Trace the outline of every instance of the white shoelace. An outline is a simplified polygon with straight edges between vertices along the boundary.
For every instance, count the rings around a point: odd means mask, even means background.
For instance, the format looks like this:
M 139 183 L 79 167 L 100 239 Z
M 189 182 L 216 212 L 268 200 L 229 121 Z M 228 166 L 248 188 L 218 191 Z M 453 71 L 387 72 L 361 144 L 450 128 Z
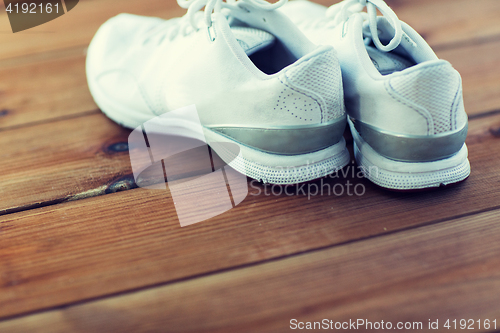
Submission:
M 222 8 L 229 8 L 233 7 L 240 2 L 246 2 L 255 7 L 265 10 L 274 10 L 284 5 L 289 0 L 278 0 L 276 3 L 272 4 L 264 0 L 227 0 L 227 2 L 223 2 L 222 0 L 177 0 L 178 5 L 183 8 L 188 9 L 186 16 L 187 16 L 193 28 L 198 29 L 196 15 L 194 15 L 204 7 L 205 7 L 204 16 L 204 22 L 207 28 L 210 28 L 212 24 L 211 14 L 217 12 L 221 12 Z
M 173 40 L 181 31 L 184 37 L 194 31 L 198 31 L 200 28 L 197 23 L 203 20 L 206 28 L 210 30 L 212 26 L 212 13 L 221 12 L 223 8 L 235 9 L 238 3 L 247 3 L 255 7 L 265 10 L 274 10 L 286 4 L 289 0 L 280 0 L 272 4 L 264 0 L 228 0 L 224 3 L 223 0 L 177 0 L 179 6 L 188 10 L 186 14 L 181 18 L 171 19 L 166 21 L 159 25 L 149 32 L 145 39 L 146 43 L 153 36 L 159 36 L 158 44 L 162 42 L 167 34 L 169 35 L 169 40 Z M 199 11 L 205 6 L 204 14 Z
M 328 8 L 326 15 L 327 20 L 334 26 L 335 26 L 346 21 L 352 14 L 361 12 L 367 6 L 367 13 L 362 13 L 369 24 L 371 37 L 376 47 L 382 51 L 388 52 L 396 48 L 401 42 L 403 32 L 400 21 L 392 9 L 382 0 L 345 0 Z M 377 8 L 387 20 L 387 22 L 395 29 L 395 35 L 387 45 L 383 45 L 380 40 L 377 25 Z

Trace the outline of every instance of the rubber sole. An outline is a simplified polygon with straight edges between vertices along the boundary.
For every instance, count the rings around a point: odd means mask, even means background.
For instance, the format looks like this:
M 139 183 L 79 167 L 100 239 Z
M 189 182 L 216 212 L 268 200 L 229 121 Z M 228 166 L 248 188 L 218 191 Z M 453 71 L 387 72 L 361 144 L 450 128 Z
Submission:
M 448 158 L 440 160 L 428 162 L 404 162 L 389 159 L 379 154 L 369 145 L 363 140 L 350 121 L 349 122 L 354 141 L 354 151 L 355 159 L 367 178 L 379 186 L 394 190 L 412 190 L 438 187 L 455 183 L 465 180 L 470 174 L 470 164 L 467 157 L 468 153 L 465 143 L 458 153 Z

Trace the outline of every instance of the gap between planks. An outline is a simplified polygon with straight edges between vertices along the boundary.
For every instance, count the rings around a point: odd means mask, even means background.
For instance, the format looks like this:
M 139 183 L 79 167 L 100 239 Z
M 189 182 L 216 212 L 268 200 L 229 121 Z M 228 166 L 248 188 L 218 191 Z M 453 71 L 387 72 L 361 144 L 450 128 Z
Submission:
M 118 332 L 129 330 L 136 332 L 159 331 L 168 327 L 170 332 L 289 332 L 289 320 L 294 317 L 302 321 L 313 321 L 325 318 L 341 321 L 357 318 L 365 318 L 372 321 L 412 321 L 443 320 L 457 318 L 498 319 L 500 308 L 496 295 L 490 290 L 497 290 L 500 285 L 499 258 L 496 254 L 500 249 L 496 240 L 500 234 L 496 212 L 486 212 L 474 217 L 467 217 L 358 242 L 289 257 L 285 259 L 195 278 L 185 281 L 100 299 L 77 303 L 0 322 L 0 328 L 10 332 L 65 332 L 70 330 Z

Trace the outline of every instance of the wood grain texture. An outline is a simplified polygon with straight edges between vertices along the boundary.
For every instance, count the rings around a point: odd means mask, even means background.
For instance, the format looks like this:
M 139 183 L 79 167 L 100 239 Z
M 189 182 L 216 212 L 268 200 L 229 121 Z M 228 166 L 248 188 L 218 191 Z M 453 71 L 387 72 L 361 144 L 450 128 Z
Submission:
M 99 112 L 89 92 L 85 72 L 85 51 L 83 46 L 53 53 L 45 54 L 39 57 L 33 57 L 29 63 L 17 60 L 0 62 L 0 77 L 9 79 L 0 80 L 0 130 L 28 124 L 34 124 L 91 112 L 95 113 Z M 32 132 L 26 128 L 27 135 Z
M 320 321 L 324 318 L 340 322 L 362 319 L 372 322 L 391 322 L 395 326 L 398 322 L 423 323 L 423 330 L 408 330 L 430 332 L 427 322 L 439 320 L 440 332 L 461 330 L 447 330 L 442 327 L 447 319 L 471 318 L 477 320 L 500 319 L 500 304 L 498 300 L 500 285 L 500 245 L 497 240 L 500 236 L 499 211 L 497 210 L 420 228 L 271 262 L 255 266 L 150 289 L 33 315 L 0 323 L 0 330 L 11 332 L 207 332 L 290 332 L 290 320 L 294 318 L 300 321 Z M 377 330 L 360 329 L 369 333 Z
M 128 151 L 120 152 L 110 151 L 108 147 L 118 143 L 127 143 L 129 131 L 118 126 L 100 113 L 98 114 L 41 124 L 27 128 L 13 129 L 0 132 L 0 171 L 0 214 L 36 207 L 58 202 L 103 194 L 122 182 L 125 187 L 132 182 L 123 178 L 131 173 L 130 161 Z
M 408 194 L 394 193 L 378 188 L 365 180 L 350 176 L 327 180 L 330 186 L 346 186 L 347 182 L 364 185 L 366 192 L 363 196 L 336 195 L 319 195 L 309 198 L 300 192 L 296 195 L 266 195 L 261 185 L 252 184 L 248 198 L 233 210 L 204 222 L 184 228 L 180 227 L 169 191 L 152 191 L 138 189 L 6 215 L 0 218 L 0 262 L 2 274 L 0 278 L 0 317 L 4 317 L 154 285 L 291 255 L 375 236 L 419 225 L 438 222 L 452 217 L 500 207 L 498 161 L 500 154 L 500 116 L 472 120 L 468 139 L 472 172 L 471 178 L 461 184 L 429 192 Z M 64 183 L 60 189 L 72 188 Z M 321 185 L 321 180 L 309 184 Z M 200 196 L 199 206 L 205 201 Z
M 487 111 L 500 110 L 500 73 L 500 40 L 476 44 L 466 44 L 448 49 L 438 50 L 437 54 L 440 58 L 448 60 L 459 72 L 462 77 L 463 90 L 465 107 L 469 116 L 473 116 Z
M 2 11 L 0 15 L 0 44 L 9 46 L 0 50 L 0 60 L 78 46 L 84 46 L 88 44 L 98 27 L 109 18 L 122 12 L 166 18 L 182 16 L 186 11 L 178 7 L 176 1 L 152 0 L 145 1 L 129 0 L 108 0 L 104 1 L 88 0 L 82 0 L 71 12 L 43 25 L 16 34 L 12 34 L 6 13 Z M 480 40 L 494 38 L 500 36 L 500 25 L 496 19 L 500 13 L 500 6 L 497 0 L 453 0 L 391 0 L 387 1 L 397 13 L 400 18 L 408 23 L 423 35 L 433 47 L 447 47 L 473 40 Z M 317 2 L 327 6 L 339 2 L 331 0 L 318 0 Z
M 416 1 L 410 0 L 388 0 L 387 2 L 393 9 L 401 20 L 407 23 L 422 35 L 431 46 L 438 49 L 444 49 L 460 45 L 475 44 L 480 43 L 486 40 L 498 39 L 500 32 L 500 23 L 497 18 L 500 14 L 500 3 L 495 0 L 481 0 L 477 1 L 463 0 L 456 1 L 450 0 L 420 0 Z
M 6 12 L 0 13 L 0 44 L 9 46 L 0 48 L 0 60 L 22 57 L 29 58 L 30 55 L 74 47 L 86 47 L 101 24 L 110 18 L 121 13 L 128 13 L 169 18 L 183 15 L 185 11 L 177 5 L 176 1 L 154 0 L 143 1 L 131 0 L 86 0 L 80 2 L 72 11 L 54 20 L 34 28 L 13 34 L 9 22 Z

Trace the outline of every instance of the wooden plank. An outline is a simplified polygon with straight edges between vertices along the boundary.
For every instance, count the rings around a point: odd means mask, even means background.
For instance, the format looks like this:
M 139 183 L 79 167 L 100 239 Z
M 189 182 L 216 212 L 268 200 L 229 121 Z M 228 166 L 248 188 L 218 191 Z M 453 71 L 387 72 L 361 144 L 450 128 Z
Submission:
M 500 79 L 500 58 L 498 55 L 500 52 L 500 40 L 496 41 L 475 45 L 465 45 L 449 49 L 438 50 L 437 55 L 441 58 L 448 60 L 461 74 L 463 82 L 463 90 L 465 107 L 469 116 L 476 115 L 486 111 L 495 110 L 500 110 Z
M 120 13 L 130 13 L 139 15 L 156 16 L 166 18 L 176 17 L 184 14 L 185 10 L 179 7 L 175 1 L 153 0 L 144 1 L 128 0 L 108 0 L 104 1 L 82 1 L 70 12 L 54 20 L 37 27 L 13 34 L 5 11 L 0 14 L 0 44 L 4 47 L 0 48 L 0 60 L 74 47 L 87 46 L 100 25 L 110 18 Z
M 99 26 L 111 17 L 123 12 L 167 18 L 182 16 L 186 11 L 178 7 L 175 1 L 152 0 L 140 2 L 133 0 L 108 0 L 99 2 L 91 1 L 81 1 L 75 9 L 57 19 L 40 26 L 12 35 L 6 12 L 1 12 L 0 18 L 0 44 L 4 46 L 0 51 L 0 60 L 71 47 L 87 45 Z M 393 0 L 388 2 L 395 10 L 401 19 L 406 21 L 424 35 L 433 46 L 457 44 L 480 38 L 491 38 L 500 35 L 500 26 L 496 19 L 500 13 L 500 6 L 497 0 L 459 0 L 455 1 L 449 0 L 434 1 L 430 0 Z M 320 0 L 321 4 L 328 5 L 338 2 L 329 0 Z
M 499 211 L 495 210 L 442 223 L 271 262 L 251 267 L 231 271 L 59 309 L 1 322 L 0 330 L 11 332 L 65 332 L 74 330 L 84 332 L 119 332 L 128 331 L 141 332 L 162 331 L 168 328 L 169 332 L 289 332 L 291 318 L 303 322 L 329 320 L 340 323 L 363 319 L 376 325 L 382 321 L 395 326 L 399 323 L 422 323 L 422 329 L 408 330 L 430 332 L 429 321 L 438 321 L 440 332 L 461 330 L 443 328 L 447 320 L 474 319 L 476 331 L 495 331 L 494 327 L 478 329 L 477 321 L 496 320 L 496 330 L 500 324 L 500 304 L 498 300 L 500 285 L 500 244 L 497 240 L 500 236 Z M 362 326 L 361 331 L 377 331 Z
M 98 114 L 41 124 L 31 127 L 4 131 L 0 133 L 0 168 L 2 172 L 0 176 L 0 214 L 36 207 L 58 202 L 102 194 L 122 183 L 126 186 L 131 169 L 128 151 L 118 152 L 109 150 L 110 146 L 120 143 L 127 143 L 129 131 L 116 125 L 99 112 Z
M 36 62 L 17 64 L 14 60 L 13 64 L 0 66 L 0 77 L 9 79 L 0 80 L 0 130 L 17 126 L 58 119 L 92 112 L 97 113 L 98 109 L 91 96 L 88 87 L 85 72 L 85 51 L 83 47 L 78 47 L 44 57 L 36 58 Z M 25 132 L 30 133 L 29 128 Z
M 421 34 L 431 46 L 438 49 L 451 47 L 457 45 L 465 45 L 491 39 L 498 39 L 500 32 L 500 25 L 497 18 L 500 14 L 500 3 L 495 0 L 482 0 L 478 1 L 462 0 L 458 1 L 448 0 L 442 0 L 438 1 L 430 0 L 421 0 L 417 1 L 409 0 L 388 0 L 387 2 L 394 10 L 400 19 L 406 22 Z
M 344 187 L 343 195 L 326 194 L 309 197 L 293 188 L 288 190 L 294 195 L 265 195 L 263 185 L 252 184 L 249 195 L 242 204 L 227 213 L 198 224 L 184 228 L 179 226 L 170 192 L 138 189 L 11 214 L 0 217 L 0 318 L 158 284 L 331 246 L 466 214 L 471 214 L 500 206 L 498 159 L 491 156 L 500 156 L 500 116 L 471 120 L 468 142 L 473 175 L 462 184 L 430 192 L 406 194 L 390 192 L 379 188 L 365 180 L 350 176 L 326 180 L 327 185 Z M 83 169 L 97 170 L 108 158 L 90 143 L 87 151 L 69 144 L 68 149 L 74 149 L 76 154 L 91 154 Z M 47 185 L 63 190 L 73 188 L 70 179 L 82 188 L 87 187 L 81 177 L 91 178 L 93 173 L 78 173 L 59 184 L 55 174 Z M 363 196 L 347 195 L 347 181 L 352 185 L 364 186 L 367 192 Z M 60 162 L 68 174 L 78 167 L 78 163 Z M 52 156 L 45 167 L 37 170 L 49 170 L 59 156 Z M 199 206 L 203 205 L 205 199 L 199 196 Z M 40 164 L 35 157 L 30 163 Z M 322 186 L 321 181 L 309 183 Z

